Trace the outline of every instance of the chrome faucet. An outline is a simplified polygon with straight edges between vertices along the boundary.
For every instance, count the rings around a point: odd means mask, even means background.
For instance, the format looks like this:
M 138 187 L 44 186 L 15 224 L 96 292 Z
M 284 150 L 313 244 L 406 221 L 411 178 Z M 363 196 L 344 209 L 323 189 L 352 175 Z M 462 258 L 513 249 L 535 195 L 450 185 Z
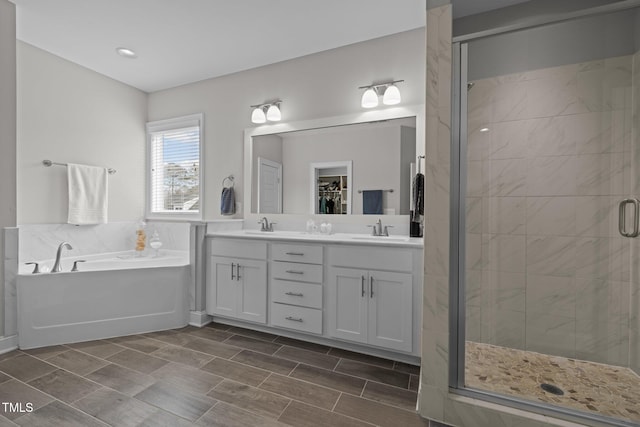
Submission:
M 388 237 L 389 233 L 388 229 L 394 227 L 392 226 L 384 226 L 384 229 L 382 225 L 381 219 L 377 219 L 379 220 L 373 225 L 369 225 L 368 227 L 372 227 L 372 236 L 384 236 Z
M 69 249 L 69 250 L 73 249 L 71 245 L 70 244 L 66 242 L 62 242 L 59 246 L 57 250 L 57 252 L 55 262 L 52 268 L 51 272 L 61 272 L 61 265 L 60 260 L 63 248 Z
M 273 226 L 275 223 L 273 222 L 269 223 L 268 219 L 265 217 L 264 217 L 257 223 L 261 224 L 261 231 L 266 232 L 273 232 Z

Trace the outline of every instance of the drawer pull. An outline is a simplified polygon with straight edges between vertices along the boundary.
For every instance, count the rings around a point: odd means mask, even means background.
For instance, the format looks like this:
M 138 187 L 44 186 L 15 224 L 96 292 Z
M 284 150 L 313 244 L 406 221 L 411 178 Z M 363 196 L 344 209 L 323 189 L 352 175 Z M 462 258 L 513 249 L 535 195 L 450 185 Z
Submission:
M 285 317 L 286 321 L 287 320 L 298 322 L 303 322 L 303 320 L 302 318 L 298 318 L 290 316 Z
M 297 256 L 304 256 L 304 253 L 298 252 L 286 252 L 286 255 Z
M 231 263 L 231 279 L 232 281 L 235 280 L 234 272 L 235 264 L 236 263 Z
M 239 263 L 237 264 L 236 265 L 236 279 L 238 282 L 241 278 L 240 273 L 240 267 L 241 267 Z
M 286 273 L 302 275 L 305 273 L 303 271 L 291 270 L 286 270 Z
M 365 277 L 363 274 L 361 277 L 361 296 L 364 297 L 365 295 Z
M 290 292 L 286 292 L 285 295 L 301 297 L 305 296 L 303 294 L 303 293 Z

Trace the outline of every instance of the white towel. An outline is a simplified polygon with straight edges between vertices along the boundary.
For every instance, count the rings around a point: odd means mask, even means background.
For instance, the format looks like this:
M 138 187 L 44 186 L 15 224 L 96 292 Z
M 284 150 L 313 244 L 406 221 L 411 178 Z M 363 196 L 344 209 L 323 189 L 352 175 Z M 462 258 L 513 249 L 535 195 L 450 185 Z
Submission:
M 67 167 L 68 177 L 69 206 L 68 211 L 68 223 L 78 225 L 107 223 L 108 193 L 108 172 L 107 168 L 98 167 L 74 164 L 69 163 Z

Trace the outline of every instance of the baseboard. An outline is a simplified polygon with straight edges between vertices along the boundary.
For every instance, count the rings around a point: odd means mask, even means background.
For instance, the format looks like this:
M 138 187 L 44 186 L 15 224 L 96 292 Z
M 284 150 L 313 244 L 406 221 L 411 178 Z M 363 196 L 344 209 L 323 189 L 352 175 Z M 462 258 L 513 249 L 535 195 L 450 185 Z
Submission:
M 189 325 L 197 327 L 202 327 L 212 322 L 212 317 L 205 312 L 201 311 L 191 311 L 190 316 Z
M 0 354 L 3 354 L 14 350 L 18 348 L 18 336 L 16 335 L 12 335 L 12 336 L 0 338 Z

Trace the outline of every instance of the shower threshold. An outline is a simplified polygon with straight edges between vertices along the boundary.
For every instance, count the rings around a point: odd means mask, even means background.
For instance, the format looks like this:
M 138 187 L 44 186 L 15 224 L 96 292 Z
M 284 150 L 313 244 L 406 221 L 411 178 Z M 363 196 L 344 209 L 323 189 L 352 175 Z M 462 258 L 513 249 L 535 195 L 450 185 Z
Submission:
M 465 387 L 482 390 L 527 400 L 535 401 L 633 422 L 640 422 L 640 377 L 631 370 L 627 368 L 514 349 L 469 341 L 466 340 Z M 558 394 L 554 387 L 561 390 L 564 394 Z

